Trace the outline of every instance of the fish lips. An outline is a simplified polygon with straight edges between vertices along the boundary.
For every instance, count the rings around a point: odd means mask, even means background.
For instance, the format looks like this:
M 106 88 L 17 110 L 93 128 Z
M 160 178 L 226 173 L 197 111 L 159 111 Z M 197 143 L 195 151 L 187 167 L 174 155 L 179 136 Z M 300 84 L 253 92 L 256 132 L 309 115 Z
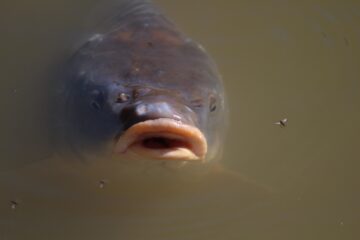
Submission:
M 132 105 L 124 109 L 120 115 L 120 119 L 124 122 L 126 130 L 118 137 L 114 146 L 113 151 L 116 155 L 123 158 L 159 160 L 204 161 L 207 151 L 207 141 L 203 133 L 196 125 L 195 113 L 189 108 L 184 105 L 180 107 L 178 103 L 174 104 L 165 101 L 147 102 L 142 101 Z

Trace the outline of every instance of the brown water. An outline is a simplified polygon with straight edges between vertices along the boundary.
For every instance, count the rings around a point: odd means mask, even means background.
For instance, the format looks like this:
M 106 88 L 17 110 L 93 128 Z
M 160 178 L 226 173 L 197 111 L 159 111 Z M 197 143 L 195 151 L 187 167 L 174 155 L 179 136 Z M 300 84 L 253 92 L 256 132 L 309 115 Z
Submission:
M 354 0 L 332 1 L 318 0 L 293 2 L 281 0 L 255 1 L 212 1 L 208 0 L 156 1 L 186 33 L 203 44 L 218 62 L 225 81 L 230 105 L 230 130 L 222 163 L 229 172 L 194 174 L 188 171 L 156 166 L 132 167 L 125 164 L 103 161 L 92 163 L 81 163 L 73 160 L 53 159 L 51 145 L 47 141 L 46 124 L 49 116 L 45 115 L 47 90 L 57 68 L 82 41 L 95 32 L 94 25 L 102 19 L 109 5 L 95 0 L 69 1 L 26 1 L 17 0 L 3 2 L 0 13 L 1 44 L 0 65 L 1 72 L 0 95 L 1 116 L 0 133 L 0 240 L 25 239 L 175 239 L 225 239 L 360 239 L 360 176 L 358 172 L 360 168 L 360 67 L 360 3 Z M 284 118 L 289 118 L 287 127 L 282 128 L 272 123 Z

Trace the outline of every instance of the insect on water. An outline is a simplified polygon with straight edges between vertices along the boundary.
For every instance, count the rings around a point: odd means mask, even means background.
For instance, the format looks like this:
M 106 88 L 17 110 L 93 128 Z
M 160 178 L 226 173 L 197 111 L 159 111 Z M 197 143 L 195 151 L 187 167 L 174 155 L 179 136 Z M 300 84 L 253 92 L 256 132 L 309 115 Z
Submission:
M 16 210 L 19 204 L 19 201 L 13 200 L 10 201 L 10 206 L 12 210 Z
M 103 179 L 99 181 L 98 184 L 99 188 L 103 189 L 105 186 L 106 185 L 109 183 L 109 180 L 105 179 Z
M 288 122 L 288 119 L 286 118 L 283 119 L 278 121 L 274 123 L 274 124 L 279 126 L 283 128 L 287 126 Z

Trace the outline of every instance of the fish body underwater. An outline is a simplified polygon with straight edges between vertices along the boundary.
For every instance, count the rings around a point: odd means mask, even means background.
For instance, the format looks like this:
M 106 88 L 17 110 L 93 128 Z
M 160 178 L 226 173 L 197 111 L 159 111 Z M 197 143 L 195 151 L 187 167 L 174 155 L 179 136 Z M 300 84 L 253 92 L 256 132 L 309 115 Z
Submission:
M 119 12 L 112 20 L 108 27 L 101 32 L 95 34 L 76 51 L 66 66 L 57 95 L 59 109 L 56 130 L 61 148 L 69 149 L 82 157 L 89 158 L 93 156 L 109 157 L 121 160 L 126 159 L 145 159 L 150 160 L 198 162 L 204 163 L 216 161 L 221 155 L 226 116 L 226 106 L 223 84 L 215 63 L 202 46 L 185 35 L 148 0 L 123 1 Z
M 0 192 L 6 204 L 0 205 L 0 231 L 6 239 L 49 239 L 49 235 L 57 239 L 161 239 L 172 231 L 171 239 L 187 239 L 200 231 L 206 235 L 220 228 L 218 234 L 225 235 L 229 231 L 222 232 L 220 227 L 227 223 L 238 224 L 233 219 L 249 219 L 244 215 L 252 207 L 261 204 L 268 195 L 264 190 L 236 173 L 219 166 L 226 127 L 227 111 L 223 83 L 214 62 L 201 46 L 186 36 L 149 1 L 121 1 L 118 13 L 103 30 L 96 33 L 81 46 L 66 63 L 55 89 L 56 108 L 49 104 L 54 110 L 54 134 L 56 154 L 43 161 L 36 161 L 23 167 L 0 173 Z

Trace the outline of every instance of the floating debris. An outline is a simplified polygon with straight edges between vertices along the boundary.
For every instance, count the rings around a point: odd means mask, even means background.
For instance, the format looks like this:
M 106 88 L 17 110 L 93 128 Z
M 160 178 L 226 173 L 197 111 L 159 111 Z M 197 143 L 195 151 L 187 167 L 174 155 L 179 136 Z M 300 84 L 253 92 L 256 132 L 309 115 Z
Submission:
M 19 201 L 13 200 L 11 201 L 10 202 L 10 206 L 12 210 L 16 210 L 19 204 Z
M 99 186 L 99 188 L 104 189 L 102 188 L 106 187 L 104 186 L 110 182 L 106 179 L 103 179 L 98 182 Z
M 284 120 L 279 120 L 279 121 L 274 123 L 275 125 L 279 125 L 281 127 L 286 127 L 287 125 L 288 119 L 286 118 L 282 119 Z

